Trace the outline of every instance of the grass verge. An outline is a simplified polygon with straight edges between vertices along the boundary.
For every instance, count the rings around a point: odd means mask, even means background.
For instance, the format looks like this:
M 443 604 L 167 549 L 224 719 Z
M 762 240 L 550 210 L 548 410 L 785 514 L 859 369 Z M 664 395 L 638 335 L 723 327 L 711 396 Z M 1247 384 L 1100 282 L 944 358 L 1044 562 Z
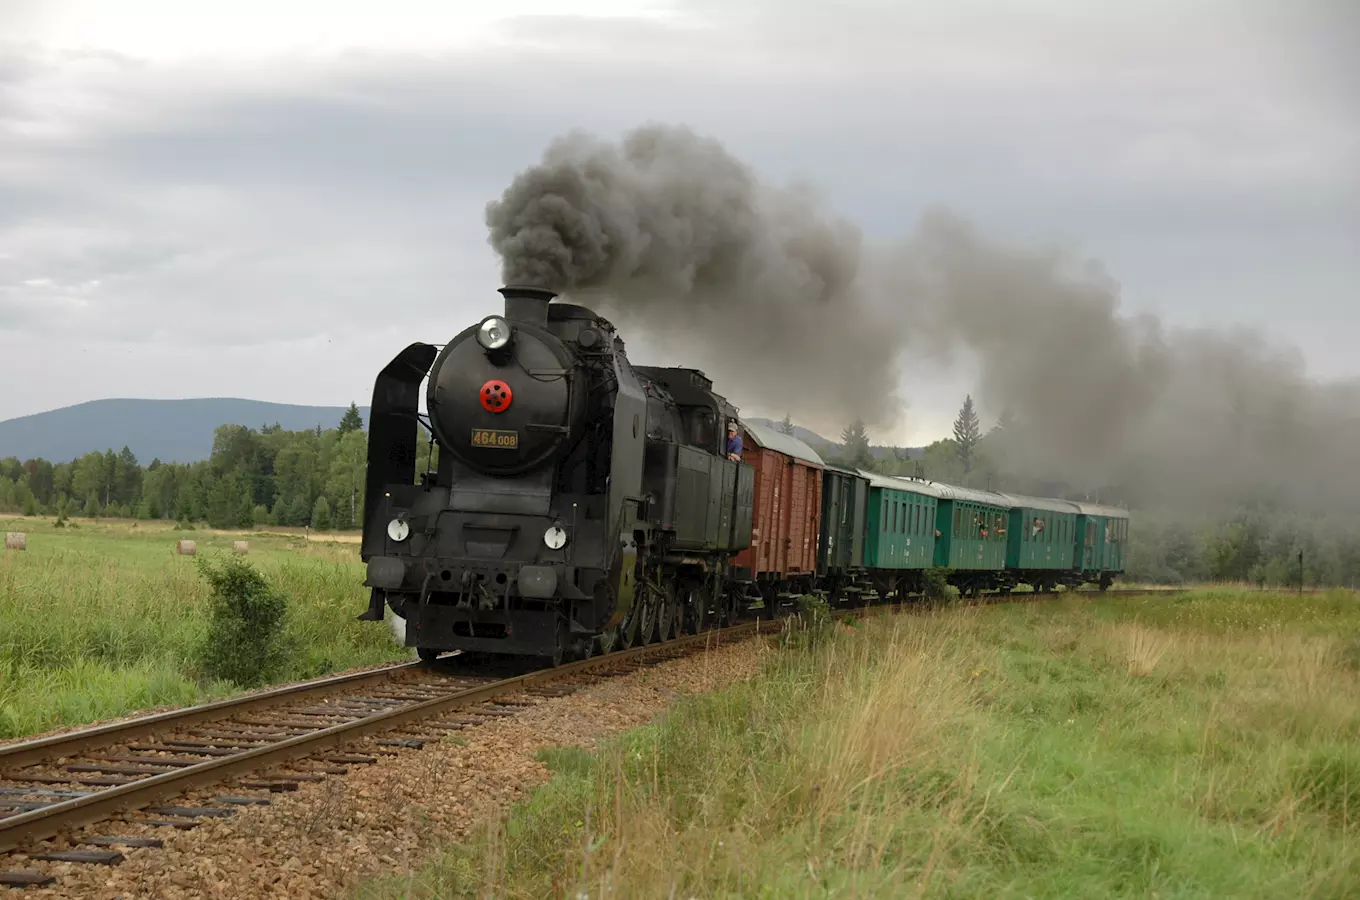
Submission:
M 107 719 L 158 706 L 191 704 L 236 693 L 234 685 L 205 677 L 200 669 L 196 652 L 206 635 L 210 589 L 191 558 L 174 555 L 178 538 L 194 539 L 199 557 L 229 553 L 234 540 L 249 537 L 249 560 L 288 600 L 283 643 L 291 649 L 277 671 L 278 680 L 289 681 L 408 656 L 384 625 L 354 620 L 367 605 L 357 548 L 351 544 L 310 542 L 300 536 L 272 534 L 240 535 L 198 530 L 183 533 L 161 523 L 81 521 L 78 527 L 53 528 L 51 520 L 0 520 L 0 531 L 25 531 L 30 535 L 26 552 L 0 552 L 0 739 L 19 737 L 55 727 Z
M 1068 600 L 949 611 L 836 626 L 822 641 L 793 641 L 756 680 L 681 703 L 653 725 L 608 739 L 595 754 L 564 747 L 547 754 L 554 778 L 501 821 L 484 827 L 421 871 L 362 886 L 360 897 L 1160 897 L 1352 897 L 1360 878 L 1356 840 L 1360 806 L 1360 602 L 1354 594 L 1261 597 L 1211 590 L 1175 598 Z

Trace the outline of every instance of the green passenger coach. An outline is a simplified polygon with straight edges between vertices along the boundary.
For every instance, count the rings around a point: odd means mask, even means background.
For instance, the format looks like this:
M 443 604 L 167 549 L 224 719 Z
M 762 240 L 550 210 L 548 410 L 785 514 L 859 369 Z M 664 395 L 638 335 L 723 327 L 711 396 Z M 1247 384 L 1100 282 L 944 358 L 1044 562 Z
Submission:
M 934 554 L 935 566 L 954 570 L 949 580 L 965 594 L 974 594 L 998 581 L 998 574 L 1005 569 L 1007 527 L 1010 512 L 1008 500 L 1001 494 L 933 483 L 928 486 L 937 494 L 936 523 L 937 535 Z
M 1016 583 L 1030 584 L 1037 590 L 1051 590 L 1057 583 L 1066 583 L 1068 574 L 1073 568 L 1075 555 L 1074 550 L 1077 532 L 1078 505 L 1069 501 L 1004 494 L 1006 501 L 1010 504 L 1009 521 L 1006 538 L 1006 567 L 1012 586 Z
M 921 570 L 932 566 L 934 546 L 934 527 L 937 499 L 926 492 L 931 486 L 926 483 L 862 472 L 869 481 L 869 508 L 865 559 L 868 568 L 888 570 Z
M 1081 582 L 1098 583 L 1102 589 L 1108 588 L 1114 577 L 1123 573 L 1125 548 L 1127 542 L 1129 512 L 1124 509 L 1081 502 L 1075 502 L 1078 513 L 1076 522 L 1077 534 L 1076 552 L 1079 556 L 1074 569 Z

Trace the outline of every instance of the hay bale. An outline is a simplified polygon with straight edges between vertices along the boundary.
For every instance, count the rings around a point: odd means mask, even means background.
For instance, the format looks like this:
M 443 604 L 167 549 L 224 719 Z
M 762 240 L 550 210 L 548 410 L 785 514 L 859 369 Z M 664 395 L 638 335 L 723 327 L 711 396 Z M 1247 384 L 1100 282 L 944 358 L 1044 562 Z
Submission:
M 249 550 L 249 543 L 246 541 L 235 541 L 233 544 L 233 551 L 238 554 L 247 554 Z
M 180 555 L 192 556 L 196 554 L 196 542 L 192 540 L 179 540 L 177 543 L 177 554 Z
M 19 532 L 7 532 L 5 540 L 5 549 L 21 551 L 26 550 L 26 534 Z

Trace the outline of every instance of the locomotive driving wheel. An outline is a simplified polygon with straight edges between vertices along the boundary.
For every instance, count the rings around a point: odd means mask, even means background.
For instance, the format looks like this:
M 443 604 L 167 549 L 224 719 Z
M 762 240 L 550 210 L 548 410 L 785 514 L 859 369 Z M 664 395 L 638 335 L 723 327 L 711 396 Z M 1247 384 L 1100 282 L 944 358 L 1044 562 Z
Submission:
M 624 650 L 632 648 L 638 641 L 638 627 L 643 599 L 641 592 L 635 592 L 633 598 L 633 604 L 615 630 L 617 647 Z
M 665 642 L 675 636 L 676 628 L 677 614 L 680 605 L 678 599 L 677 590 L 673 580 L 667 579 L 663 584 L 657 600 L 657 629 L 659 642 Z
M 660 593 L 649 586 L 642 591 L 641 603 L 638 612 L 638 629 L 636 643 L 640 646 L 645 646 L 654 642 L 656 634 L 656 621 L 660 603 Z
M 684 634 L 686 602 L 682 587 L 678 582 L 673 582 L 671 586 L 673 600 L 672 609 L 668 633 L 668 639 L 678 638 Z
M 616 647 L 619 637 L 619 626 L 613 628 L 607 629 L 594 638 L 594 655 L 605 655 L 613 651 Z
M 689 583 L 685 589 L 681 606 L 682 623 L 684 632 L 690 634 L 697 634 L 706 629 L 708 622 L 708 607 L 711 599 L 707 588 Z

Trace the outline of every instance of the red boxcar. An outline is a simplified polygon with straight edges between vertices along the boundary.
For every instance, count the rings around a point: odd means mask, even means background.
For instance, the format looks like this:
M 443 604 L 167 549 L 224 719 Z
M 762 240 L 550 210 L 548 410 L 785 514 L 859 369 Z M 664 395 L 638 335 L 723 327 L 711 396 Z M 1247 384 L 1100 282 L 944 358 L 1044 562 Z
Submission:
M 734 562 L 738 570 L 746 569 L 753 579 L 768 583 L 762 587 L 798 592 L 802 590 L 798 582 L 811 577 L 816 571 L 820 521 L 823 461 L 809 446 L 793 437 L 766 427 L 742 421 L 743 461 L 755 468 L 751 547 L 737 555 Z

